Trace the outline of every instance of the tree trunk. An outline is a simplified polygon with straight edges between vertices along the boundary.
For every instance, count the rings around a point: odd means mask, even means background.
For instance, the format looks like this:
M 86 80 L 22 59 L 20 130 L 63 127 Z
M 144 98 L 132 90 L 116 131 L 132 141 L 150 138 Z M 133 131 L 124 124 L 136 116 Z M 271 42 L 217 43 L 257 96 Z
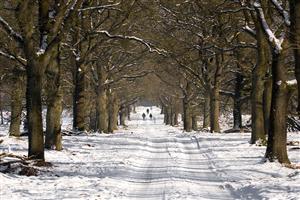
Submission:
M 53 54 L 53 57 L 49 64 L 46 72 L 47 80 L 47 89 L 46 87 L 47 95 L 47 104 L 46 125 L 46 129 L 45 146 L 48 150 L 54 148 L 59 151 L 62 150 L 62 143 L 61 124 L 62 104 L 63 98 L 60 76 L 61 72 L 60 67 L 59 48 L 58 44 L 56 50 Z
M 104 67 L 100 65 L 97 65 L 98 84 L 97 91 L 96 107 L 97 113 L 97 129 L 100 133 L 102 132 L 107 133 L 108 131 L 108 110 L 107 106 L 108 102 L 107 97 L 107 90 L 105 84 L 105 82 L 107 78 L 107 72 L 106 72 Z
M 219 97 L 220 99 L 219 89 L 215 87 L 211 93 L 210 100 L 210 124 L 211 130 L 209 130 L 213 133 L 214 132 L 220 132 L 219 120 L 220 110 L 220 102 Z
M 109 114 L 108 112 L 109 119 L 108 117 L 108 132 L 113 134 L 114 130 L 117 130 L 118 118 L 118 110 L 119 110 L 117 98 L 114 93 L 115 92 L 109 91 L 108 110 Z
M 194 131 L 198 131 L 197 118 L 196 114 L 195 116 L 194 114 L 192 117 L 192 128 Z
M 128 106 L 126 109 L 127 120 L 130 121 L 131 119 L 131 114 L 130 116 L 131 112 L 130 114 L 131 110 L 131 106 Z
M 191 132 L 192 130 L 192 117 L 190 105 L 188 101 L 186 100 L 184 100 L 183 104 L 184 116 L 183 114 L 184 120 L 183 119 L 184 125 L 184 130 L 187 132 Z
M 256 24 L 256 28 L 257 32 L 256 36 L 258 48 L 257 49 L 258 53 L 257 56 L 258 57 L 257 64 L 252 73 L 252 83 L 251 104 L 252 130 L 250 142 L 251 144 L 255 144 L 259 140 L 265 140 L 265 136 L 264 117 L 263 99 L 264 83 L 265 76 L 267 71 L 269 67 L 268 61 L 269 55 L 269 47 L 264 35 L 263 31 L 261 26 Z
M 243 79 L 244 79 L 243 75 L 239 72 L 237 72 L 236 75 L 235 89 L 234 98 L 234 106 L 233 110 L 234 124 L 233 129 L 241 129 L 242 127 L 242 121 L 241 104 L 242 106 L 241 97 L 241 92 L 243 89 Z
M 298 85 L 297 84 L 298 96 L 298 105 L 297 110 L 299 117 L 300 115 L 300 1 L 296 0 L 290 0 L 290 19 L 291 23 L 290 30 L 290 37 L 292 46 L 294 51 L 295 65 L 295 74 Z
M 3 125 L 4 123 L 3 108 L 3 99 L 2 101 L 3 96 L 1 92 L 0 93 L 0 124 Z
M 171 106 L 172 105 L 168 106 L 167 110 L 168 116 L 167 114 L 168 118 L 168 124 L 172 126 L 173 125 L 172 122 L 172 110 Z
M 204 97 L 205 98 L 204 102 L 203 113 L 203 128 L 208 128 L 210 123 L 210 111 L 209 113 L 210 107 L 210 97 L 209 92 L 207 92 Z
M 192 130 L 192 117 L 191 102 L 191 98 L 190 100 L 192 93 L 192 86 L 190 82 L 187 82 L 186 86 L 185 91 L 184 90 L 185 95 L 183 99 L 183 118 L 184 130 L 187 132 L 191 132 Z
M 270 128 L 268 134 L 268 140 L 266 154 L 266 158 L 271 161 L 277 160 L 281 163 L 290 163 L 287 153 L 287 145 L 286 147 L 287 139 L 287 128 L 286 124 L 287 118 L 287 111 L 289 96 L 289 92 L 288 87 L 286 81 L 287 68 L 283 64 L 283 54 L 277 53 L 277 50 L 273 50 L 272 69 L 273 84 L 272 91 L 271 111 L 270 120 Z
M 179 124 L 178 119 L 178 113 L 177 110 L 174 114 L 174 125 L 177 126 Z
M 121 106 L 119 113 L 119 117 L 120 125 L 125 126 L 126 126 L 125 122 L 126 116 L 126 108 L 125 108 Z
M 73 128 L 76 130 L 81 131 L 85 131 L 87 128 L 87 113 L 86 96 L 87 80 L 85 68 L 83 65 L 75 61 L 75 72 L 74 81 L 75 87 L 73 97 Z
M 11 97 L 11 118 L 10 122 L 9 135 L 19 137 L 20 135 L 21 116 L 22 114 L 22 100 L 24 87 L 23 86 L 24 83 L 21 77 L 19 76 L 17 76 L 17 77 L 13 79 L 14 83 L 14 89 L 12 90 Z
M 268 134 L 270 125 L 270 114 L 271 110 L 272 92 L 272 78 L 270 77 L 265 81 L 264 88 L 265 88 L 264 91 L 263 101 L 264 103 L 264 122 L 265 134 Z
M 42 85 L 42 74 L 39 70 L 40 66 L 36 63 L 30 62 L 26 68 L 27 78 L 26 99 L 27 117 L 29 137 L 29 142 L 28 157 L 35 159 L 39 159 L 44 160 L 44 139 L 43 134 L 42 111 L 42 103 L 41 99 Z
M 216 57 L 216 68 L 214 76 L 214 84 L 210 91 L 211 91 L 210 95 L 210 121 L 211 133 L 216 132 L 220 132 L 219 118 L 220 114 L 220 85 L 223 66 L 222 68 L 221 64 L 220 57 L 218 54 Z

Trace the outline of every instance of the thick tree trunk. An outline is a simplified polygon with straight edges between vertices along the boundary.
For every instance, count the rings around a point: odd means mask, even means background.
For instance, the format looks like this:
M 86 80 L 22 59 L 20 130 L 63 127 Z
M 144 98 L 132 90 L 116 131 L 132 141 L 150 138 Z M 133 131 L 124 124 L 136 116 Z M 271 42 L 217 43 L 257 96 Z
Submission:
M 264 85 L 264 81 L 266 73 L 269 67 L 268 61 L 269 55 L 269 47 L 264 35 L 263 31 L 260 25 L 256 25 L 257 32 L 256 36 L 258 48 L 257 47 L 258 55 L 257 65 L 254 69 L 252 73 L 252 85 L 251 102 L 252 130 L 250 142 L 251 144 L 255 144 L 259 140 L 265 140 L 265 136 L 264 117 L 263 99 Z
M 201 127 L 205 128 L 208 128 L 210 123 L 210 111 L 209 113 L 210 107 L 210 97 L 209 92 L 207 92 L 204 97 L 205 98 L 204 102 L 203 113 L 203 126 Z
M 268 140 L 266 154 L 266 158 L 271 161 L 277 160 L 281 163 L 290 163 L 287 153 L 287 145 L 286 147 L 287 139 L 287 128 L 286 124 L 287 118 L 287 111 L 289 96 L 289 92 L 288 87 L 286 81 L 286 76 L 287 70 L 286 66 L 283 66 L 283 54 L 277 53 L 277 50 L 273 50 L 272 69 L 273 84 L 272 91 L 271 111 L 270 120 L 270 128 L 268 134 Z
M 243 75 L 239 72 L 237 72 L 236 75 L 235 90 L 234 99 L 234 103 L 233 112 L 234 122 L 233 129 L 241 129 L 242 127 L 242 115 L 241 108 L 242 104 L 241 99 L 241 92 L 243 88 L 243 79 L 244 79 Z
M 299 117 L 300 115 L 300 1 L 298 0 L 290 0 L 290 19 L 291 23 L 290 30 L 290 37 L 292 45 L 294 51 L 295 65 L 295 73 L 296 79 L 298 83 L 297 89 L 298 91 L 298 105 L 297 110 Z
M 21 118 L 22 112 L 22 101 L 24 86 L 23 88 L 24 83 L 21 77 L 19 76 L 13 80 L 14 82 L 14 88 L 11 94 L 11 118 L 10 122 L 9 135 L 19 137 L 20 135 Z
M 28 157 L 35 159 L 39 159 L 44 160 L 44 139 L 43 134 L 42 111 L 42 103 L 41 99 L 42 83 L 42 75 L 39 70 L 40 70 L 40 66 L 36 63 L 35 65 L 32 61 L 26 68 L 27 78 L 26 99 L 27 117 L 29 137 L 29 142 Z
M 105 84 L 105 82 L 107 78 L 107 74 L 103 66 L 98 65 L 97 68 L 98 81 L 97 94 L 96 104 L 97 116 L 97 129 L 100 133 L 102 132 L 107 133 L 108 131 L 108 109 L 107 107 L 108 103 L 107 96 L 107 92 Z
M 60 82 L 60 72 L 61 74 L 60 65 L 60 60 L 58 50 L 59 52 L 59 48 L 57 45 L 57 51 L 53 53 L 53 58 L 50 62 L 46 73 L 47 77 L 47 89 L 46 87 L 47 95 L 47 105 L 46 124 L 46 128 L 45 147 L 49 149 L 54 148 L 59 151 L 62 150 L 62 144 L 61 123 L 62 105 L 63 97 L 62 90 Z
M 86 99 L 87 91 L 86 93 L 87 83 L 87 79 L 86 74 L 85 67 L 80 64 L 80 63 L 76 62 L 75 69 L 76 70 L 74 78 L 74 82 L 75 86 L 73 97 L 73 127 L 75 130 L 84 131 L 86 130 L 88 126 L 87 119 L 88 116 L 87 111 Z

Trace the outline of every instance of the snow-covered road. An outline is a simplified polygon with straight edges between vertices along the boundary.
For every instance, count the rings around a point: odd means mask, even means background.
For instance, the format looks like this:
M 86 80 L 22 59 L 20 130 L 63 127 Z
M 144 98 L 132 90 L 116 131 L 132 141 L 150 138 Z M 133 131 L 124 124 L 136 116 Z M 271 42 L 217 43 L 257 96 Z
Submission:
M 265 163 L 261 162 L 266 147 L 249 146 L 248 141 L 250 135 L 238 133 L 231 134 L 183 133 L 179 127 L 172 127 L 163 125 L 163 116 L 159 114 L 159 109 L 154 108 L 150 111 L 156 119 L 151 121 L 147 115 L 146 121 L 141 119 L 142 114 L 146 108 L 140 107 L 129 122 L 127 128 L 122 128 L 114 134 L 95 134 L 64 137 L 64 150 L 60 152 L 52 151 L 46 151 L 46 160 L 52 163 L 53 167 L 40 169 L 39 175 L 28 177 L 15 174 L 8 174 L 0 173 L 0 200 L 15 199 L 84 199 L 117 200 L 144 199 L 163 200 L 176 199 L 180 200 L 215 199 L 299 199 L 300 191 L 299 170 L 288 169 L 275 163 Z M 17 139 L 6 137 L 7 130 L 3 129 L 0 135 L 4 141 L 0 147 L 0 152 L 9 150 L 14 154 L 26 155 L 27 145 L 26 138 Z M 290 149 L 289 154 L 292 162 L 299 162 L 299 150 Z M 64 118 L 64 126 L 67 127 L 70 122 L 69 118 Z M 290 137 L 294 140 L 299 138 L 298 134 Z
M 141 132 L 143 136 L 139 135 L 138 137 L 133 134 L 125 138 L 120 138 L 128 155 L 125 167 L 117 169 L 117 176 L 113 176 L 108 179 L 105 186 L 114 188 L 120 199 L 215 199 L 232 199 L 229 194 L 222 186 L 224 180 L 214 169 L 214 167 L 207 155 L 207 148 L 199 144 L 198 140 L 195 136 L 181 135 L 174 134 L 177 130 L 173 130 L 169 127 L 160 125 L 160 119 L 158 124 L 153 124 L 152 121 L 140 121 L 139 126 L 131 129 L 133 133 L 137 132 Z

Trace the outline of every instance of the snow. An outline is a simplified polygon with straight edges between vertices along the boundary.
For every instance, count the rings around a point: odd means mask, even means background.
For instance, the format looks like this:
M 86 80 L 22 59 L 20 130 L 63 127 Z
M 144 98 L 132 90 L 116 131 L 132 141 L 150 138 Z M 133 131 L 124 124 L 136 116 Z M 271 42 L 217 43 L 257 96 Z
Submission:
M 287 84 L 291 86 L 296 85 L 297 85 L 297 81 L 298 80 L 295 79 L 287 81 Z
M 269 42 L 273 43 L 275 46 L 275 48 L 278 53 L 282 51 L 282 44 L 285 38 L 285 36 L 284 34 L 278 39 L 273 32 L 269 26 L 265 18 L 264 12 L 260 3 L 256 1 L 253 5 L 257 11 L 259 17 L 262 24 L 264 30 L 268 36 L 269 38 L 268 37 Z
M 137 113 L 131 115 L 132 120 L 127 122 L 128 126 L 121 128 L 114 134 L 102 134 L 94 133 L 75 136 L 64 136 L 63 141 L 64 150 L 60 152 L 46 150 L 46 160 L 52 163 L 53 167 L 41 167 L 38 176 L 21 176 L 16 174 L 0 173 L 0 199 L 104 199 L 120 200 L 131 199 L 188 199 L 192 200 L 205 199 L 300 199 L 300 170 L 295 170 L 284 167 L 277 163 L 261 162 L 266 148 L 248 144 L 250 133 L 213 134 L 201 132 L 184 133 L 180 127 L 172 127 L 163 125 L 163 118 L 158 108 L 153 107 L 150 111 L 156 120 L 150 120 L 149 115 L 143 121 L 141 115 L 146 112 L 146 107 L 137 107 Z M 7 137 L 8 125 L 0 127 L 1 138 L 5 141 L 0 145 L 0 153 L 9 150 L 15 154 L 26 155 L 27 147 L 27 141 L 25 137 L 19 139 Z M 288 147 L 290 160 L 295 163 L 299 163 L 299 149 Z M 63 128 L 71 128 L 71 116 L 68 111 L 64 111 Z M 289 140 L 299 141 L 299 133 L 289 133 Z

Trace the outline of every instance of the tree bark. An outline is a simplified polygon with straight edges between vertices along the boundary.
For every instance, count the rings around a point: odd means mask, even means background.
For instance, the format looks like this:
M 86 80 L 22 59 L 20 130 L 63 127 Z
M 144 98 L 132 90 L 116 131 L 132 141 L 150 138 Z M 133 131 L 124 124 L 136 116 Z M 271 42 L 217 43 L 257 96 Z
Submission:
M 204 129 L 209 127 L 210 121 L 210 111 L 209 113 L 210 107 L 210 96 L 208 91 L 204 96 L 205 100 L 204 99 L 203 114 L 203 126 L 202 126 Z
M 29 142 L 28 157 L 35 159 L 39 159 L 44 160 L 44 139 L 43 135 L 42 112 L 42 103 L 41 99 L 42 83 L 42 75 L 39 70 L 39 65 L 32 62 L 26 68 L 27 78 L 26 99 L 27 117 L 29 137 Z
M 112 91 L 108 91 L 109 95 L 108 96 L 108 113 L 108 132 L 113 134 L 114 130 L 117 130 L 118 119 L 118 115 L 119 107 L 117 97 L 116 97 L 114 92 Z
M 62 105 L 63 97 L 61 85 L 61 78 L 60 73 L 61 75 L 59 52 L 59 44 L 56 49 L 53 53 L 53 57 L 50 62 L 46 71 L 47 81 L 47 89 L 46 87 L 47 95 L 47 105 L 46 124 L 46 128 L 45 147 L 48 149 L 55 149 L 59 151 L 62 150 L 62 144 L 61 123 Z
M 97 65 L 98 84 L 97 89 L 96 109 L 97 111 L 97 128 L 98 132 L 102 132 L 107 133 L 108 131 L 108 110 L 107 106 L 108 102 L 107 97 L 107 90 L 105 84 L 105 82 L 107 78 L 107 72 L 106 72 L 104 67 L 100 65 Z
M 241 108 L 242 104 L 241 99 L 241 92 L 243 89 L 243 79 L 244 79 L 243 75 L 239 72 L 237 72 L 236 75 L 235 89 L 234 98 L 234 103 L 233 112 L 234 122 L 233 129 L 241 129 L 242 127 L 242 115 Z
M 86 90 L 87 86 L 87 80 L 85 68 L 82 64 L 76 61 L 75 62 L 75 70 L 74 83 L 75 85 L 73 97 L 73 128 L 76 130 L 80 131 L 84 131 L 86 130 L 88 126 L 87 121 L 88 116 L 87 111 L 86 98 L 87 94 Z
M 14 83 L 13 82 L 14 88 L 11 94 L 11 117 L 9 131 L 9 135 L 19 137 L 21 133 L 20 134 L 21 119 L 23 106 L 22 108 L 22 102 L 24 87 L 23 88 L 24 83 L 21 77 L 18 75 L 17 77 L 13 79 Z
M 252 73 L 251 108 L 252 123 L 251 126 L 252 129 L 250 143 L 255 144 L 259 140 L 265 140 L 265 136 L 264 117 L 263 99 L 264 83 L 265 76 L 267 71 L 269 67 L 268 61 L 269 55 L 269 46 L 267 41 L 264 35 L 261 25 L 257 24 L 260 22 L 256 22 L 256 38 L 258 47 L 257 50 L 257 64 Z
M 216 69 L 214 75 L 214 84 L 211 89 L 210 92 L 210 121 L 211 133 L 216 132 L 221 132 L 219 123 L 220 109 L 220 88 L 222 71 L 223 67 L 221 66 L 220 55 L 216 55 Z
M 271 110 L 272 92 L 272 78 L 270 77 L 265 81 L 264 88 L 265 88 L 264 91 L 263 101 L 264 103 L 264 122 L 265 134 L 268 134 L 270 125 L 270 114 Z
M 300 2 L 297 0 L 290 0 L 290 19 L 291 23 L 290 30 L 290 40 L 294 51 L 295 65 L 295 73 L 296 79 L 298 83 L 297 87 L 298 95 L 298 105 L 297 110 L 299 117 L 300 115 Z
M 190 98 L 192 91 L 192 87 L 191 83 L 187 82 L 187 83 L 185 91 L 185 95 L 183 99 L 183 112 L 184 112 L 183 116 L 184 130 L 187 132 L 191 132 L 192 130 L 192 114 Z
M 272 69 L 273 84 L 272 91 L 271 111 L 270 120 L 270 128 L 268 134 L 268 140 L 266 152 L 266 158 L 271 161 L 277 160 L 281 163 L 290 163 L 287 153 L 287 145 L 286 147 L 287 139 L 287 111 L 289 96 L 289 92 L 287 82 L 286 84 L 287 78 L 286 76 L 287 72 L 287 68 L 283 65 L 283 61 L 284 57 L 282 53 L 278 53 L 275 49 L 273 50 Z
M 126 118 L 126 108 L 125 108 L 121 106 L 119 113 L 119 117 L 120 125 L 125 126 L 126 126 L 125 120 Z
M 198 131 L 197 118 L 196 114 L 195 116 L 194 114 L 192 117 L 192 128 L 194 131 Z

